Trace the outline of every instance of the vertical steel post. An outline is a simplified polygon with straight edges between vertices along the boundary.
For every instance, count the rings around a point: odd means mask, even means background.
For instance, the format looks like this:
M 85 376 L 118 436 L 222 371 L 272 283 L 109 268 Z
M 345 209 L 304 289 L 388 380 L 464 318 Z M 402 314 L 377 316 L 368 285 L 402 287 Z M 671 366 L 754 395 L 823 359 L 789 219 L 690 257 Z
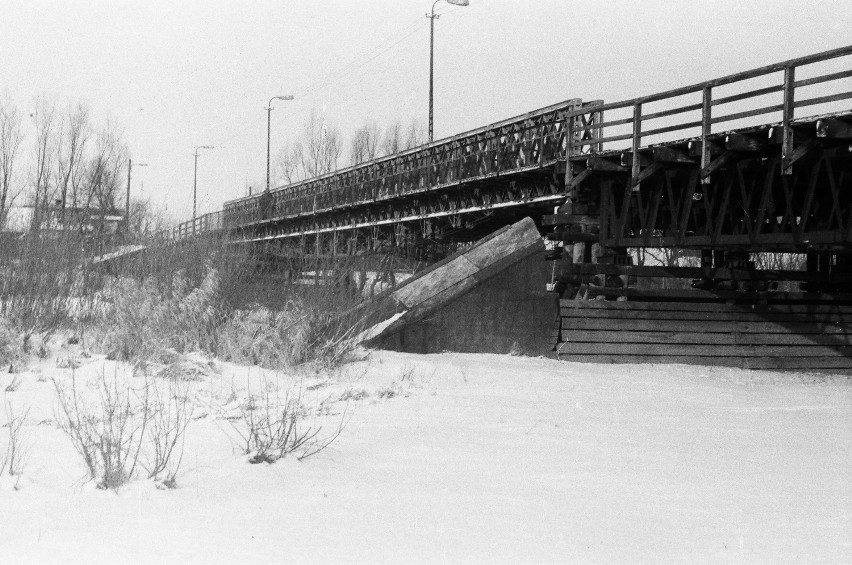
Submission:
M 639 150 L 641 143 L 641 122 L 642 104 L 635 104 L 633 108 L 632 156 L 631 179 L 631 186 L 633 191 L 639 191 L 639 184 L 638 180 L 640 173 L 640 159 Z
M 434 12 L 434 3 L 433 5 L 431 15 L 427 16 L 430 18 L 430 61 L 429 84 L 429 106 L 428 129 L 428 139 L 430 143 L 433 141 L 433 84 L 434 62 L 434 22 L 436 17 L 438 17 Z
M 129 222 L 130 218 L 130 191 L 131 175 L 132 159 L 128 159 L 127 185 L 126 190 L 125 215 L 125 234 L 129 236 L 130 226 Z M 63 216 L 64 214 L 64 199 L 63 201 Z
M 712 96 L 711 87 L 705 86 L 702 92 L 702 120 L 701 143 L 701 158 L 700 167 L 703 172 L 710 164 L 710 160 L 711 156 L 709 142 L 708 138 L 711 132 L 711 118 Z M 710 180 L 709 176 L 702 175 L 701 184 L 709 184 Z
M 794 114 L 794 97 L 795 67 L 789 66 L 784 68 L 784 83 L 783 87 L 784 97 L 783 101 L 782 132 L 782 154 L 781 171 L 782 175 L 792 175 L 793 171 L 791 156 L 793 152 L 794 144 L 794 136 L 791 124 Z
M 196 147 L 194 155 L 194 172 L 193 195 L 193 214 L 192 212 L 193 226 L 196 216 L 197 187 L 197 168 L 198 154 L 199 149 L 200 148 Z
M 266 187 L 266 191 L 269 192 L 270 190 L 270 160 L 271 138 L 271 110 L 272 112 L 271 99 L 270 103 L 267 109 L 268 116 L 267 141 L 267 156 Z

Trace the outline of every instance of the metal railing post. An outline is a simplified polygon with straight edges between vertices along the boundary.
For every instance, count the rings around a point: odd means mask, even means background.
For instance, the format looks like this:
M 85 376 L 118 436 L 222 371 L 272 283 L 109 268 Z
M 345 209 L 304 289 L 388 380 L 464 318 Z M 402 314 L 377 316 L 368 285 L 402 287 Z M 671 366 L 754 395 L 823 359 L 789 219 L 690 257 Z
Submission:
M 792 175 L 793 171 L 791 156 L 794 146 L 794 135 L 791 124 L 794 114 L 795 66 L 788 66 L 784 68 L 783 105 L 782 128 L 782 152 L 781 171 L 782 175 Z
M 642 104 L 638 103 L 633 106 L 633 123 L 632 146 L 631 186 L 633 191 L 639 191 L 640 160 L 639 151 L 641 143 L 641 136 Z
M 711 154 L 710 152 L 709 137 L 712 125 L 711 121 L 712 93 L 710 86 L 705 86 L 702 91 L 702 113 L 701 146 L 701 159 L 700 166 L 702 171 L 706 170 L 710 164 Z M 710 177 L 702 175 L 701 184 L 710 184 Z

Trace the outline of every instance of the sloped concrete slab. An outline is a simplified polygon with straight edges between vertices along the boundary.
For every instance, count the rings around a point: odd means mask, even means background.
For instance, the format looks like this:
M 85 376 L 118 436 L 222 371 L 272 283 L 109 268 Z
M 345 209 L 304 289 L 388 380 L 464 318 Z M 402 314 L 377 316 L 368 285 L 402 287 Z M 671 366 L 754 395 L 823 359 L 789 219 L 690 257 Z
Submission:
M 393 291 L 379 297 L 368 306 L 370 326 L 362 335 L 365 344 L 377 347 L 415 352 L 429 352 L 445 350 L 495 352 L 519 352 L 538 354 L 549 351 L 551 347 L 549 336 L 558 314 L 557 298 L 545 292 L 549 265 L 543 260 L 544 244 L 533 221 L 528 218 L 504 228 L 477 242 L 469 249 L 456 254 L 420 273 Z

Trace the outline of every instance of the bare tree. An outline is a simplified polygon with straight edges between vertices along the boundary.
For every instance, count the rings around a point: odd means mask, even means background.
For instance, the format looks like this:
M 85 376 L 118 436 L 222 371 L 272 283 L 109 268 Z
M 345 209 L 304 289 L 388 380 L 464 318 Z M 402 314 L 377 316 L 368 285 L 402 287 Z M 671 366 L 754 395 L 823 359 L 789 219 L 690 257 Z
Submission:
M 301 143 L 297 141 L 296 143 L 285 142 L 278 154 L 275 166 L 274 175 L 277 180 L 276 184 L 291 184 L 304 179 L 305 175 L 302 165 L 303 161 Z
M 108 212 L 115 209 L 119 200 L 123 183 L 124 166 L 127 160 L 127 151 L 120 139 L 116 129 L 113 125 L 108 123 L 95 137 L 95 151 L 88 161 L 82 187 L 85 193 L 84 208 L 89 209 L 96 208 L 101 216 L 101 224 Z
M 405 142 L 405 149 L 410 149 L 424 144 L 427 138 L 426 133 L 420 121 L 413 119 L 409 125 Z
M 52 156 L 52 146 L 54 139 L 55 115 L 55 107 L 44 98 L 38 98 L 36 102 L 36 107 L 32 115 L 36 131 L 36 152 L 32 170 L 33 204 L 34 208 L 32 229 L 36 230 L 40 229 L 44 220 L 44 216 L 50 204 L 50 172 Z
M 402 130 L 402 124 L 397 120 L 393 122 L 386 128 L 384 137 L 382 143 L 382 151 L 384 155 L 389 155 L 394 154 L 403 149 Z
M 164 206 L 156 206 L 148 199 L 131 199 L 129 225 L 129 232 L 135 237 L 139 239 L 144 239 L 155 234 L 171 225 L 171 221 L 168 219 L 166 210 Z
M 342 151 L 342 143 L 339 130 L 329 124 L 313 109 L 304 125 L 303 135 L 304 139 L 301 154 L 301 165 L 307 177 L 314 177 L 322 175 L 337 169 L 338 161 Z
M 70 189 L 72 202 L 76 204 L 85 151 L 89 136 L 89 111 L 87 106 L 81 102 L 73 107 L 69 107 L 67 115 L 63 117 L 56 145 L 56 185 L 59 191 L 63 218 L 68 199 Z
M 21 127 L 21 115 L 15 106 L 7 99 L 0 99 L 0 228 L 4 226 L 8 210 L 12 205 L 20 190 L 14 187 L 14 166 L 23 137 Z
M 373 121 L 362 126 L 356 130 L 350 144 L 350 163 L 353 165 L 369 161 L 377 157 L 379 148 L 380 134 L 378 126 Z

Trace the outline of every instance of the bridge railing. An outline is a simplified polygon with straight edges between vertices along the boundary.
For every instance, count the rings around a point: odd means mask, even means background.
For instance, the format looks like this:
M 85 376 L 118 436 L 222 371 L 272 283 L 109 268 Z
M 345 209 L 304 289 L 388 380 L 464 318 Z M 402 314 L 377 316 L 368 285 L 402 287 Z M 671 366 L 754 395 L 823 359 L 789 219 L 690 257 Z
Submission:
M 639 148 L 650 144 L 695 136 L 701 139 L 701 165 L 703 174 L 710 164 L 711 148 L 707 138 L 713 133 L 718 133 L 722 124 L 727 128 L 749 126 L 749 120 L 759 116 L 759 123 L 770 123 L 773 116 L 778 120 L 782 149 L 782 173 L 790 174 L 793 149 L 793 123 L 796 108 L 805 108 L 825 112 L 850 109 L 850 104 L 838 104 L 852 98 L 852 45 L 795 59 L 656 94 L 619 102 L 602 104 L 595 108 L 606 116 L 592 126 L 580 126 L 580 132 L 572 131 L 569 156 L 619 150 L 630 151 L 630 163 L 623 163 L 630 168 L 635 184 L 639 182 L 641 165 Z M 568 117 L 579 117 L 583 112 L 576 110 L 568 113 Z M 571 128 L 578 128 L 578 121 L 571 120 Z M 573 173 L 569 163 L 568 182 Z
M 164 239 L 179 239 L 221 229 L 229 230 L 271 221 L 326 212 L 331 209 L 392 200 L 479 179 L 545 168 L 559 161 L 567 161 L 566 181 L 570 183 L 573 176 L 572 158 L 609 151 L 631 151 L 629 166 L 636 184 L 641 180 L 641 161 L 638 149 L 650 143 L 695 137 L 701 140 L 701 166 L 704 171 L 711 165 L 709 135 L 719 132 L 720 126 L 739 127 L 751 119 L 766 123 L 776 116 L 782 143 L 782 171 L 789 174 L 793 149 L 793 123 L 796 108 L 829 111 L 850 108 L 839 104 L 852 98 L 852 45 L 656 94 L 613 103 L 585 102 L 574 99 L 442 140 L 277 189 L 272 192 L 226 202 L 223 211 L 205 215 L 167 230 Z M 825 67 L 830 63 L 838 63 L 834 69 Z
M 584 116 L 593 103 L 583 103 L 577 98 L 549 107 L 399 153 L 274 190 L 267 196 L 247 197 L 225 203 L 227 229 L 269 220 L 324 212 L 334 208 L 393 199 L 480 179 L 546 167 L 565 160 L 568 144 L 566 136 L 568 113 L 586 107 Z
M 159 232 L 155 235 L 155 241 L 160 242 L 171 242 L 194 237 L 218 231 L 224 229 L 224 211 L 218 211 L 198 216 L 194 219 L 183 222 Z

